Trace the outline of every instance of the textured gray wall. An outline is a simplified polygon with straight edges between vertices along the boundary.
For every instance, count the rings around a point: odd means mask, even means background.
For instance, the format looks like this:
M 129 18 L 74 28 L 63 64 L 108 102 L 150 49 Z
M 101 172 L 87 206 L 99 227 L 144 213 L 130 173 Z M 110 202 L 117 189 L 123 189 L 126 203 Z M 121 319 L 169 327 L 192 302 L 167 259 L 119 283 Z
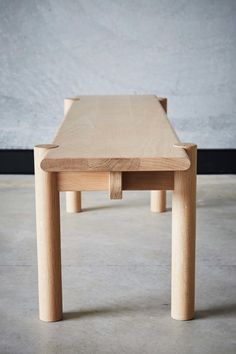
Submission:
M 0 0 L 0 70 L 1 74 L 0 95 L 0 148 L 32 148 L 33 144 L 51 142 L 56 128 L 62 119 L 63 111 L 63 98 L 80 94 L 155 93 L 169 97 L 169 117 L 182 140 L 196 142 L 200 148 L 236 148 L 236 0 L 230 0 L 92 0 Z

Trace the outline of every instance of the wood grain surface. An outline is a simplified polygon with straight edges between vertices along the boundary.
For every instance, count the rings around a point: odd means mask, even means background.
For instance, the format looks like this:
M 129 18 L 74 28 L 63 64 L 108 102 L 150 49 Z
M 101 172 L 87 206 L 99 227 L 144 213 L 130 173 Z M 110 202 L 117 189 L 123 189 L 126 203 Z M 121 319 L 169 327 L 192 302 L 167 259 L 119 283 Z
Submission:
M 67 106 L 65 118 L 53 142 L 59 148 L 49 150 L 41 165 L 44 170 L 49 171 L 158 171 L 185 170 L 190 167 L 190 161 L 184 149 L 176 149 L 173 144 L 180 142 L 173 129 L 161 104 L 156 96 L 148 95 L 134 95 L 132 96 L 82 96 L 67 100 Z

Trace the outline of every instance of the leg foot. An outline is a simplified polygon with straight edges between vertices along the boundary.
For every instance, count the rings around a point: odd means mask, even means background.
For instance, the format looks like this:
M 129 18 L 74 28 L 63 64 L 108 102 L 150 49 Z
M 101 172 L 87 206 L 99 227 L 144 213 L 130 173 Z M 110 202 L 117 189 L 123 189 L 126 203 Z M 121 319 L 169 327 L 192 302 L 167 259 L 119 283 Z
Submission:
M 70 192 L 66 192 L 66 208 L 67 212 L 72 213 L 76 213 L 81 212 L 81 192 L 79 191 L 68 191 Z
M 159 213 L 167 211 L 166 210 L 166 191 L 162 190 L 158 190 L 154 191 L 151 191 L 151 211 Z

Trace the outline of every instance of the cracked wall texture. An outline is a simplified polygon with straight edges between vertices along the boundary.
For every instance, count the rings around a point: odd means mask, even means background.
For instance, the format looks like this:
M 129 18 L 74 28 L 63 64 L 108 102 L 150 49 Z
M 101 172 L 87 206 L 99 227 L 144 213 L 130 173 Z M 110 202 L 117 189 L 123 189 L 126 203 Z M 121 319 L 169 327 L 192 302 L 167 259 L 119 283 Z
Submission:
M 0 75 L 1 79 L 0 92 L 0 148 L 32 148 L 35 144 L 51 142 L 55 131 L 63 117 L 63 98 L 75 95 L 90 94 L 153 93 L 169 97 L 169 117 L 177 131 L 181 140 L 197 142 L 200 148 L 236 148 L 236 0 L 230 0 L 120 0 L 116 1 L 100 0 L 0 0 Z

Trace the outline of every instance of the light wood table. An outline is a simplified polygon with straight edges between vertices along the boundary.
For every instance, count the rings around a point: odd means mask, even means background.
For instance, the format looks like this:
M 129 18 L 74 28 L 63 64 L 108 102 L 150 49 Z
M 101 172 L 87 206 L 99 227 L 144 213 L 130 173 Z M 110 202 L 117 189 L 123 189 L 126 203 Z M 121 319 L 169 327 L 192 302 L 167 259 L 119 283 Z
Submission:
M 165 211 L 166 190 L 173 190 L 172 213 L 172 279 L 171 314 L 174 319 L 181 320 L 193 319 L 194 313 L 195 253 L 196 175 L 196 145 L 188 143 L 180 143 L 166 115 L 167 99 L 149 95 L 137 95 L 133 96 L 82 96 L 65 100 L 64 108 L 65 118 L 52 144 L 34 146 L 35 164 L 36 213 L 37 235 L 39 302 L 39 315 L 41 320 L 48 321 L 62 320 L 62 300 L 59 191 L 67 191 L 67 212 L 81 212 L 81 191 L 108 190 L 110 199 L 121 199 L 123 190 L 151 190 L 151 210 L 155 212 Z

